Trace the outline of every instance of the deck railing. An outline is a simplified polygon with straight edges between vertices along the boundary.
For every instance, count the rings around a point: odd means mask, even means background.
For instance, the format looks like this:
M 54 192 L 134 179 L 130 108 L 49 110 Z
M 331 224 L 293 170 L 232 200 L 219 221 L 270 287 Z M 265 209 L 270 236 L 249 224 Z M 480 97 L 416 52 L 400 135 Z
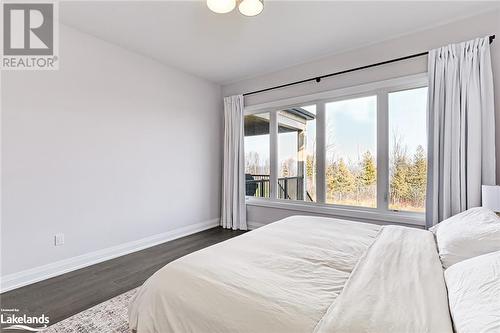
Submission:
M 278 179 L 278 199 L 300 200 L 304 200 L 304 177 L 283 177 Z M 270 176 L 261 174 L 246 174 L 246 195 L 249 196 L 261 197 L 265 198 L 270 196 Z M 312 201 L 311 195 L 305 191 L 307 201 Z

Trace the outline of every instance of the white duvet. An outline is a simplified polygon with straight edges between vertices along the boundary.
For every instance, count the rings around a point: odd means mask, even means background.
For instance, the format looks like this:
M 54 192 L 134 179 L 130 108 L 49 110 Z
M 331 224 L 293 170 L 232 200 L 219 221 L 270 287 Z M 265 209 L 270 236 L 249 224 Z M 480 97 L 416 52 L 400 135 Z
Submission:
M 148 279 L 132 301 L 129 310 L 130 327 L 140 333 L 195 332 L 401 332 L 452 332 L 442 271 L 432 234 L 426 231 L 390 226 L 380 226 L 325 218 L 297 216 L 291 217 L 183 257 L 167 265 Z
M 500 332 L 500 251 L 498 251 L 462 261 L 452 266 L 445 271 L 445 278 L 448 288 L 450 309 L 456 333 L 496 333 Z

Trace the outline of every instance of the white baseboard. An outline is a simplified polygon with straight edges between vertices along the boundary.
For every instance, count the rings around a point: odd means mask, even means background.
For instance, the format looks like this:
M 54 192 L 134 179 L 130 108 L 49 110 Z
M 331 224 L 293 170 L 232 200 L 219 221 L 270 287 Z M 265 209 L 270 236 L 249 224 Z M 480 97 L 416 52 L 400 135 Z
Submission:
M 37 282 L 69 272 L 134 252 L 201 231 L 218 226 L 220 219 L 218 218 L 207 221 L 182 227 L 159 234 L 122 244 L 81 255 L 41 266 L 0 277 L 0 291 L 1 293 Z

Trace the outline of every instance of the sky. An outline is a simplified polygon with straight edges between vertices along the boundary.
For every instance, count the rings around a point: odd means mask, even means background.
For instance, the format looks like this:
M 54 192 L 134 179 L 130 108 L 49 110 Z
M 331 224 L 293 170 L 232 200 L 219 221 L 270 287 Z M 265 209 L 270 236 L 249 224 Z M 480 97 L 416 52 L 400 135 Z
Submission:
M 342 158 L 347 162 L 356 162 L 367 149 L 376 157 L 376 128 L 377 96 L 368 96 L 359 98 L 328 103 L 325 105 L 326 119 L 326 128 L 327 162 L 331 157 Z M 392 147 L 393 133 L 397 132 L 401 136 L 409 154 L 411 156 L 419 144 L 426 148 L 426 104 L 427 88 L 420 88 L 397 92 L 389 93 L 389 147 Z M 278 139 L 279 164 L 289 158 L 297 159 L 297 145 L 295 133 L 281 133 Z M 245 152 L 255 151 L 260 155 L 262 164 L 269 156 L 269 135 L 245 137 Z M 307 144 L 306 149 L 310 155 L 315 148 L 316 120 L 307 122 Z M 315 113 L 316 105 L 303 107 L 309 111 Z
M 414 153 L 418 145 L 422 145 L 425 151 L 427 151 L 426 108 L 427 110 L 427 87 L 423 88 L 402 91 L 389 94 L 389 147 L 392 147 L 393 137 L 393 133 L 396 132 L 401 136 L 408 149 L 409 155 Z
M 376 134 L 377 102 L 376 96 L 369 96 L 360 98 L 345 100 L 325 104 L 326 122 L 326 158 L 327 162 L 333 159 L 337 160 L 341 158 L 346 162 L 355 162 L 359 160 L 365 151 L 370 151 L 374 157 L 376 153 Z

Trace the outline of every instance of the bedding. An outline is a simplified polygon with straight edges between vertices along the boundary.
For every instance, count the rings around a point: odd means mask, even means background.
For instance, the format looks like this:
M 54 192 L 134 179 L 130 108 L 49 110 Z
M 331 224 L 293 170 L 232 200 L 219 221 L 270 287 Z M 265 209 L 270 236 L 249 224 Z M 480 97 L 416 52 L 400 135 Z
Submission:
M 452 328 L 448 311 L 447 294 L 440 261 L 437 255 L 432 234 L 427 231 L 395 226 L 386 226 L 381 231 L 377 240 L 361 259 L 340 295 L 330 308 L 317 327 L 316 332 L 321 333 L 333 332 L 337 333 L 368 332 L 451 332 Z
M 130 304 L 129 311 L 130 328 L 140 333 L 195 332 L 365 332 L 452 332 L 443 275 L 432 234 L 428 231 L 392 226 L 383 226 L 319 217 L 293 216 L 188 255 L 168 264 L 146 281 Z
M 500 251 L 498 251 L 469 259 L 456 264 L 449 268 L 445 272 L 445 278 L 448 289 L 450 311 L 453 321 L 456 333 L 487 333 L 500 332 Z
M 435 234 L 439 253 L 443 266 L 445 269 L 457 263 L 470 258 L 484 254 L 500 250 L 500 217 L 490 210 L 482 207 L 477 207 L 465 211 L 443 221 L 430 229 Z

